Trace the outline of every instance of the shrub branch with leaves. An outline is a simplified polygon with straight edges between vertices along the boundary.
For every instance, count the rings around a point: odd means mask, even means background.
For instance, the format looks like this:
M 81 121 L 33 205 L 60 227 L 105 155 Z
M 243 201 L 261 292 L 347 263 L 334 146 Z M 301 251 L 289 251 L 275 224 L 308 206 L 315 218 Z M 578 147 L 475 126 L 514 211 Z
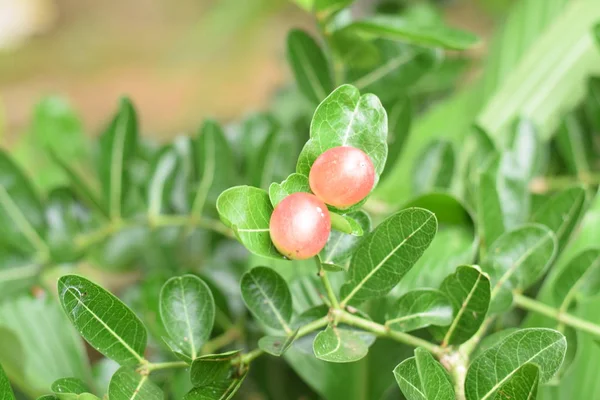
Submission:
M 418 84 L 449 64 L 441 50 L 465 50 L 477 42 L 475 36 L 424 18 L 424 13 L 382 13 L 348 20 L 347 0 L 317 0 L 310 3 L 322 35 L 320 44 L 305 31 L 293 30 L 288 37 L 288 55 L 298 88 L 309 105 L 283 119 L 259 113 L 226 130 L 213 120 L 205 122 L 196 137 L 181 137 L 161 147 L 140 138 L 137 114 L 130 100 L 123 99 L 114 118 L 94 145 L 96 165 L 76 163 L 57 146 L 44 149 L 64 183 L 41 197 L 28 177 L 5 151 L 0 152 L 0 359 L 0 399 L 15 399 L 7 375 L 21 392 L 44 399 L 164 399 L 228 399 L 261 379 L 251 374 L 264 358 L 283 357 L 318 395 L 328 399 L 381 399 L 394 381 L 406 400 L 532 399 L 556 386 L 577 361 L 579 335 L 600 340 L 600 325 L 579 315 L 579 308 L 600 289 L 600 249 L 580 242 L 597 220 L 594 139 L 589 135 L 600 128 L 600 94 L 597 77 L 590 80 L 582 105 L 553 130 L 544 122 L 518 117 L 510 128 L 490 123 L 489 108 L 457 153 L 457 141 L 443 138 L 426 143 L 412 168 L 411 191 L 390 197 L 390 188 L 400 175 L 411 116 L 410 102 L 430 102 Z M 354 365 L 367 365 L 375 378 L 359 393 L 353 389 Z M 566 178 L 548 167 L 554 157 L 570 175 Z M 59 360 L 43 374 L 34 360 Z M 66 319 L 87 342 L 89 358 Z M 57 135 L 68 113 L 54 116 Z M 105 356 L 92 374 L 88 359 Z M 110 285 L 125 292 L 119 299 L 103 286 Z M 141 284 L 111 284 L 111 276 Z

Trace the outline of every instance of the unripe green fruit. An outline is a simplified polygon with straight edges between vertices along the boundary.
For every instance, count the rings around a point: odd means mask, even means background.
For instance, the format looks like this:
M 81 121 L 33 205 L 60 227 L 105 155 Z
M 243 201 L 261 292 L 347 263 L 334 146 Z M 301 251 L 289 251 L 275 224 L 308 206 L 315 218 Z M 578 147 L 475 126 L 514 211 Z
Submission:
M 297 260 L 310 258 L 318 254 L 324 247 L 330 234 L 331 226 L 330 216 L 325 204 L 312 194 L 306 193 L 294 193 L 283 199 L 275 208 L 270 220 L 270 235 L 273 243 L 279 252 L 288 258 Z
M 316 159 L 311 168 L 309 176 L 309 182 L 312 192 L 325 203 L 341 209 L 347 208 L 363 200 L 373 189 L 375 178 L 375 171 L 373 163 L 367 154 L 361 150 L 350 146 L 341 146 L 327 150 Z

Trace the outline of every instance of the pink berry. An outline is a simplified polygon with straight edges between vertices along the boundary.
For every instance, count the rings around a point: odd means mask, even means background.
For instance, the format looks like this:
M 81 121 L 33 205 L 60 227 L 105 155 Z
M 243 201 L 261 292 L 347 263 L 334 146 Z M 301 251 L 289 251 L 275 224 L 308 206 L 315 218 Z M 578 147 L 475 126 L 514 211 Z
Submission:
M 330 216 L 325 204 L 312 194 L 306 193 L 294 193 L 283 199 L 275 208 L 270 220 L 270 235 L 273 243 L 279 252 L 288 258 L 297 260 L 310 258 L 318 254 L 324 247 L 328 239 L 331 228 Z
M 373 189 L 375 177 L 374 165 L 369 156 L 359 149 L 347 146 L 341 146 L 327 150 L 316 159 L 310 170 L 309 181 L 312 192 L 325 203 L 341 209 L 347 208 L 363 200 Z

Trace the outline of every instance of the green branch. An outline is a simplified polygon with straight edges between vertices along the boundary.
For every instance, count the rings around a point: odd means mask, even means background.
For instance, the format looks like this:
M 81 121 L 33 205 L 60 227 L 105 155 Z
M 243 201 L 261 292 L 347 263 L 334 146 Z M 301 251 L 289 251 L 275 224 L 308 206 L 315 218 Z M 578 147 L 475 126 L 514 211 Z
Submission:
M 346 311 L 340 310 L 333 310 L 334 314 L 336 314 L 339 321 L 375 334 L 380 337 L 387 337 L 402 343 L 415 347 L 421 347 L 427 350 L 439 358 L 445 353 L 442 348 L 428 341 L 406 333 L 394 331 L 387 327 L 378 323 L 361 318 Z
M 336 309 L 340 309 L 340 305 L 338 300 L 334 292 L 325 270 L 323 269 L 322 264 L 318 255 L 313 258 L 316 264 L 319 271 L 318 274 L 324 286 L 326 291 L 327 297 L 332 307 Z
M 600 326 L 596 324 L 579 318 L 564 312 L 518 293 L 514 293 L 513 297 L 515 305 L 523 309 L 537 313 L 551 318 L 563 324 L 598 337 L 600 337 Z

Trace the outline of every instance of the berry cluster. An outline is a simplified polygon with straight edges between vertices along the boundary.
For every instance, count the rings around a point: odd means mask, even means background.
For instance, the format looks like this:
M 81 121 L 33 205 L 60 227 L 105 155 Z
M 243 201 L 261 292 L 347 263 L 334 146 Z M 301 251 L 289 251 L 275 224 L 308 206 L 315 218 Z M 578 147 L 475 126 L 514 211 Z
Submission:
M 328 239 L 331 229 L 331 221 L 327 205 L 342 209 L 346 209 L 363 200 L 372 190 L 375 182 L 375 171 L 373 163 L 367 154 L 359 149 L 347 145 L 328 149 L 317 158 L 311 168 L 309 175 L 310 190 L 315 194 L 299 192 L 289 195 L 276 206 L 270 220 L 270 237 L 278 251 L 290 259 L 306 259 L 317 255 L 324 247 Z

